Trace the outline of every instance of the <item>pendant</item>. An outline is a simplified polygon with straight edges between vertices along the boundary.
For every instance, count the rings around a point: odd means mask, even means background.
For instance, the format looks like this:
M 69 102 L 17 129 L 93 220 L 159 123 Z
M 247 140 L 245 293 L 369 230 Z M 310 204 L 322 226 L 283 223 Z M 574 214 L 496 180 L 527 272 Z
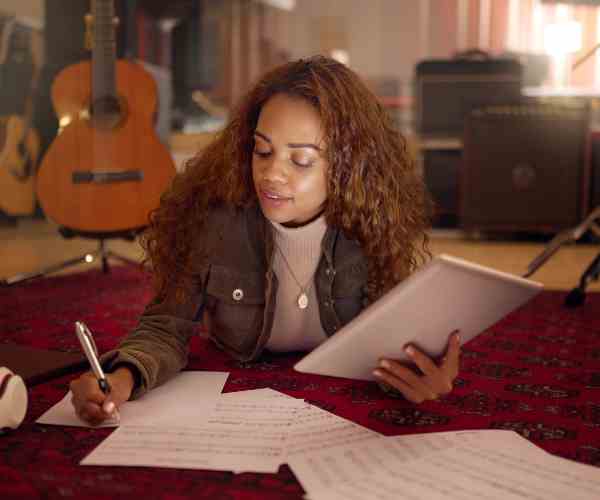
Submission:
M 297 301 L 298 307 L 301 309 L 306 309 L 308 305 L 308 298 L 306 293 L 304 292 L 303 292 L 298 296 Z

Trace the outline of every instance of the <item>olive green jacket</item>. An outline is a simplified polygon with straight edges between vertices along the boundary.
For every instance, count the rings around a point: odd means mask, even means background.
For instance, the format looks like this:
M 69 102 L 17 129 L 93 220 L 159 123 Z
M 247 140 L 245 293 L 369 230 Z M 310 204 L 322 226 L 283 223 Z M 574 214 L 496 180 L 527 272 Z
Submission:
M 134 398 L 159 385 L 181 370 L 187 363 L 189 338 L 195 333 L 205 309 L 211 315 L 210 338 L 221 348 L 237 359 L 244 361 L 254 360 L 259 357 L 270 337 L 274 317 L 278 280 L 272 268 L 273 238 L 270 225 L 257 206 L 243 210 L 223 208 L 213 210 L 198 239 L 195 275 L 197 279 L 196 291 L 183 303 L 153 300 L 146 308 L 136 328 L 120 342 L 116 350 L 102 357 L 108 372 L 121 362 L 137 367 L 138 383 L 133 395 Z M 338 229 L 328 228 L 322 241 L 322 254 L 315 276 L 315 283 L 321 323 L 326 334 L 330 336 L 356 316 L 366 305 L 367 262 L 358 243 L 348 239 Z

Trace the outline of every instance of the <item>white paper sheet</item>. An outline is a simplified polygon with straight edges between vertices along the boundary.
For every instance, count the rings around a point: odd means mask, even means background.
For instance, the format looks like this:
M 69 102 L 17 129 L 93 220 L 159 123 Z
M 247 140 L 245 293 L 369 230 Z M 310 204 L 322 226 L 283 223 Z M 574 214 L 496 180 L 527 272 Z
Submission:
M 516 434 L 508 431 L 479 431 L 470 435 L 458 436 L 454 446 L 425 454 L 420 458 L 395 463 L 391 471 L 382 469 L 351 481 L 342 482 L 329 489 L 315 489 L 310 495 L 311 500 L 362 500 L 366 498 L 376 498 L 380 500 L 414 499 L 443 500 L 477 500 L 481 499 L 516 500 L 545 500 L 569 498 L 569 500 L 595 500 L 600 497 L 600 477 L 596 468 L 555 457 L 539 449 Z
M 224 393 L 220 396 L 223 398 L 230 398 L 243 399 L 247 400 L 256 399 L 263 400 L 271 398 L 276 398 L 297 399 L 288 395 L 272 389 L 270 388 L 262 388 L 260 389 L 256 389 L 241 391 Z
M 213 412 L 203 425 L 177 425 L 138 425 L 132 426 L 124 424 L 83 460 L 81 465 L 107 465 L 177 467 L 196 469 L 225 470 L 256 472 L 276 472 L 285 458 L 287 437 L 297 409 L 307 406 L 302 400 L 283 397 L 276 397 L 272 394 L 257 395 L 240 392 L 225 395 L 219 399 Z
M 183 371 L 161 386 L 156 388 L 137 400 L 126 402 L 120 407 L 120 424 L 142 424 L 174 421 L 180 423 L 202 421 L 210 416 L 229 374 L 225 372 Z M 65 397 L 41 416 L 36 422 L 42 424 L 88 427 L 93 427 L 75 414 L 71 401 L 70 391 Z M 119 423 L 116 419 L 108 419 L 99 427 L 117 427 Z
M 221 396 L 222 400 L 230 400 L 234 397 L 239 404 L 242 400 L 247 402 L 259 400 L 265 402 L 269 400 L 276 400 L 282 398 L 296 401 L 297 408 L 294 408 L 294 413 L 308 405 L 299 400 L 278 391 L 268 388 L 262 388 L 260 389 L 249 390 L 229 393 L 226 393 Z M 290 418 L 286 420 L 286 425 L 293 425 L 294 419 Z M 233 472 L 238 473 L 249 472 L 249 471 L 238 469 L 234 469 Z
M 252 394 L 248 395 L 244 392 L 224 394 L 218 401 L 212 413 L 206 423 L 220 427 L 237 428 L 243 428 L 250 431 L 255 428 L 259 429 L 280 428 L 288 434 L 298 410 L 308 406 L 303 400 L 292 398 L 280 397 L 270 394 L 259 397 Z
M 278 470 L 285 448 L 285 432 L 280 430 L 249 432 L 244 429 L 233 429 L 219 430 L 206 426 L 202 427 L 194 426 L 185 427 L 171 426 L 167 429 L 157 426 L 128 426 L 124 425 L 115 431 L 81 462 L 82 465 L 141 466 L 219 470 L 250 471 L 256 472 L 273 473 Z
M 378 433 L 312 405 L 307 405 L 296 412 L 295 417 L 287 442 L 287 457 L 288 461 L 294 457 L 303 456 L 344 445 L 366 441 L 380 436 Z
M 315 453 L 293 456 L 289 458 L 288 464 L 309 496 L 320 490 L 330 488 L 340 483 L 347 482 L 385 470 L 391 473 L 398 464 L 402 462 L 419 458 L 427 454 L 446 449 L 460 443 L 472 435 L 472 431 L 463 431 L 388 437 L 376 435 L 362 441 L 358 441 L 336 447 L 323 449 Z

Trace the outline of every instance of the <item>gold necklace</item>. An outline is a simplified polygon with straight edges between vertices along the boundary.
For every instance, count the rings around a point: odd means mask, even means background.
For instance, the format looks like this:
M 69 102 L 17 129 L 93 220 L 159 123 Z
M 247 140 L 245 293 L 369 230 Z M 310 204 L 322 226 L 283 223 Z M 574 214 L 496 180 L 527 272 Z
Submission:
M 317 269 L 312 273 L 310 278 L 304 286 L 301 285 L 294 273 L 285 255 L 277 243 L 275 245 L 280 254 L 287 269 L 299 288 L 300 292 L 296 300 L 297 306 L 301 309 L 306 309 L 308 306 L 308 293 L 311 287 L 313 282 L 313 278 L 316 273 Z

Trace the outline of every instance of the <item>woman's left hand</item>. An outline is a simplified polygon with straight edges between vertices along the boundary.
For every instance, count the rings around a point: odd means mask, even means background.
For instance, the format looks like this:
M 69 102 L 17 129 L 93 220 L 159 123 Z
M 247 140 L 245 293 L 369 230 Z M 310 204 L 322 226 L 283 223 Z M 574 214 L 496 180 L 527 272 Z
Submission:
M 427 400 L 433 400 L 452 391 L 454 378 L 458 375 L 460 364 L 460 339 L 457 331 L 450 336 L 446 353 L 438 365 L 433 360 L 413 346 L 408 346 L 405 350 L 416 366 L 420 370 L 421 374 L 416 373 L 414 369 L 398 361 L 387 359 L 381 359 L 379 365 L 373 373 L 377 379 L 402 393 L 407 399 L 415 403 L 421 403 Z

